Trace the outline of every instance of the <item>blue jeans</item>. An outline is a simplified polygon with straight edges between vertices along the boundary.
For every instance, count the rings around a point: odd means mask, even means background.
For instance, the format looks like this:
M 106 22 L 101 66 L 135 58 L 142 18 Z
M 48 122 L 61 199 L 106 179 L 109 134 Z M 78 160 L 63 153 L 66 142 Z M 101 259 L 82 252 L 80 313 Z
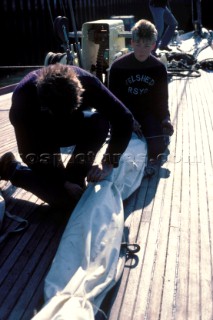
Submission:
M 150 5 L 149 7 L 153 17 L 154 23 L 158 32 L 158 36 L 156 49 L 159 45 L 162 47 L 164 47 L 168 45 L 172 38 L 175 30 L 178 24 L 178 23 L 171 11 L 170 11 L 168 7 L 163 8 L 161 7 L 155 7 Z M 166 24 L 166 28 L 164 33 L 164 28 Z

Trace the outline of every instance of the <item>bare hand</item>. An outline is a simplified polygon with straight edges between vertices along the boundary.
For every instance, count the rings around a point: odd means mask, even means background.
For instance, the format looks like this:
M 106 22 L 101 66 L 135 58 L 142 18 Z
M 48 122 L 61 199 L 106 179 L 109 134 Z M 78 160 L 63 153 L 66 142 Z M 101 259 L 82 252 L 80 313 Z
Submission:
M 89 182 L 95 182 L 103 180 L 106 177 L 110 174 L 113 168 L 114 167 L 110 164 L 106 164 L 105 163 L 101 164 L 93 165 L 89 172 L 88 171 L 87 180 Z

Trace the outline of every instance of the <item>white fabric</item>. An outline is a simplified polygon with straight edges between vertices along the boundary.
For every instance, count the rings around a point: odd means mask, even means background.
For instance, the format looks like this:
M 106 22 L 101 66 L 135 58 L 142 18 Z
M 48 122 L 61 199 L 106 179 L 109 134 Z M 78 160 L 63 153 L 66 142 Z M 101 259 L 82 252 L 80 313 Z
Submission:
M 122 273 L 125 260 L 120 250 L 122 239 L 124 223 L 123 200 L 129 197 L 140 185 L 146 163 L 147 147 L 144 139 L 140 139 L 133 135 L 126 151 L 122 156 L 120 160 L 119 167 L 113 170 L 112 175 L 106 180 L 94 184 L 90 184 L 74 210 L 68 222 L 55 257 L 50 270 L 45 280 L 45 292 L 46 304 L 37 315 L 33 316 L 33 320 L 60 319 L 66 320 L 70 319 L 75 320 L 92 320 L 99 308 L 106 294 L 110 289 L 118 280 Z

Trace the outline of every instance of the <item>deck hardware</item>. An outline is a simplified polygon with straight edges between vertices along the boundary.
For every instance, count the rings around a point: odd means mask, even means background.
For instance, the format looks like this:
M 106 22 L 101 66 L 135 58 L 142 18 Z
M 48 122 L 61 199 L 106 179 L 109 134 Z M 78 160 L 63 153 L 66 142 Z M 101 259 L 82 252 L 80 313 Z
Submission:
M 129 243 L 123 242 L 122 244 L 121 242 L 121 247 L 126 249 L 127 250 L 127 254 L 134 254 L 140 251 L 140 247 L 139 245 L 134 243 L 135 244 L 131 244 Z

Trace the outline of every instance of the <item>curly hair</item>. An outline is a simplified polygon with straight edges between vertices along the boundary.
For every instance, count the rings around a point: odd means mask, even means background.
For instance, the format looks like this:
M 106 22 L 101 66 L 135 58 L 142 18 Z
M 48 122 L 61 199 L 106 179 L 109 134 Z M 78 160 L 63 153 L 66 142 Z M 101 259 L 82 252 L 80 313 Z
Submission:
M 141 19 L 133 26 L 131 30 L 132 32 L 132 40 L 136 42 L 142 40 L 145 42 L 152 42 L 152 43 L 156 42 L 158 34 L 154 24 L 147 20 L 143 19 Z
M 73 69 L 69 66 L 58 63 L 43 68 L 39 74 L 36 82 L 37 90 L 38 95 L 41 102 L 42 107 L 48 109 L 52 113 L 57 114 L 64 113 L 68 113 L 76 109 L 80 106 L 82 99 L 82 94 L 84 90 L 81 83 Z

